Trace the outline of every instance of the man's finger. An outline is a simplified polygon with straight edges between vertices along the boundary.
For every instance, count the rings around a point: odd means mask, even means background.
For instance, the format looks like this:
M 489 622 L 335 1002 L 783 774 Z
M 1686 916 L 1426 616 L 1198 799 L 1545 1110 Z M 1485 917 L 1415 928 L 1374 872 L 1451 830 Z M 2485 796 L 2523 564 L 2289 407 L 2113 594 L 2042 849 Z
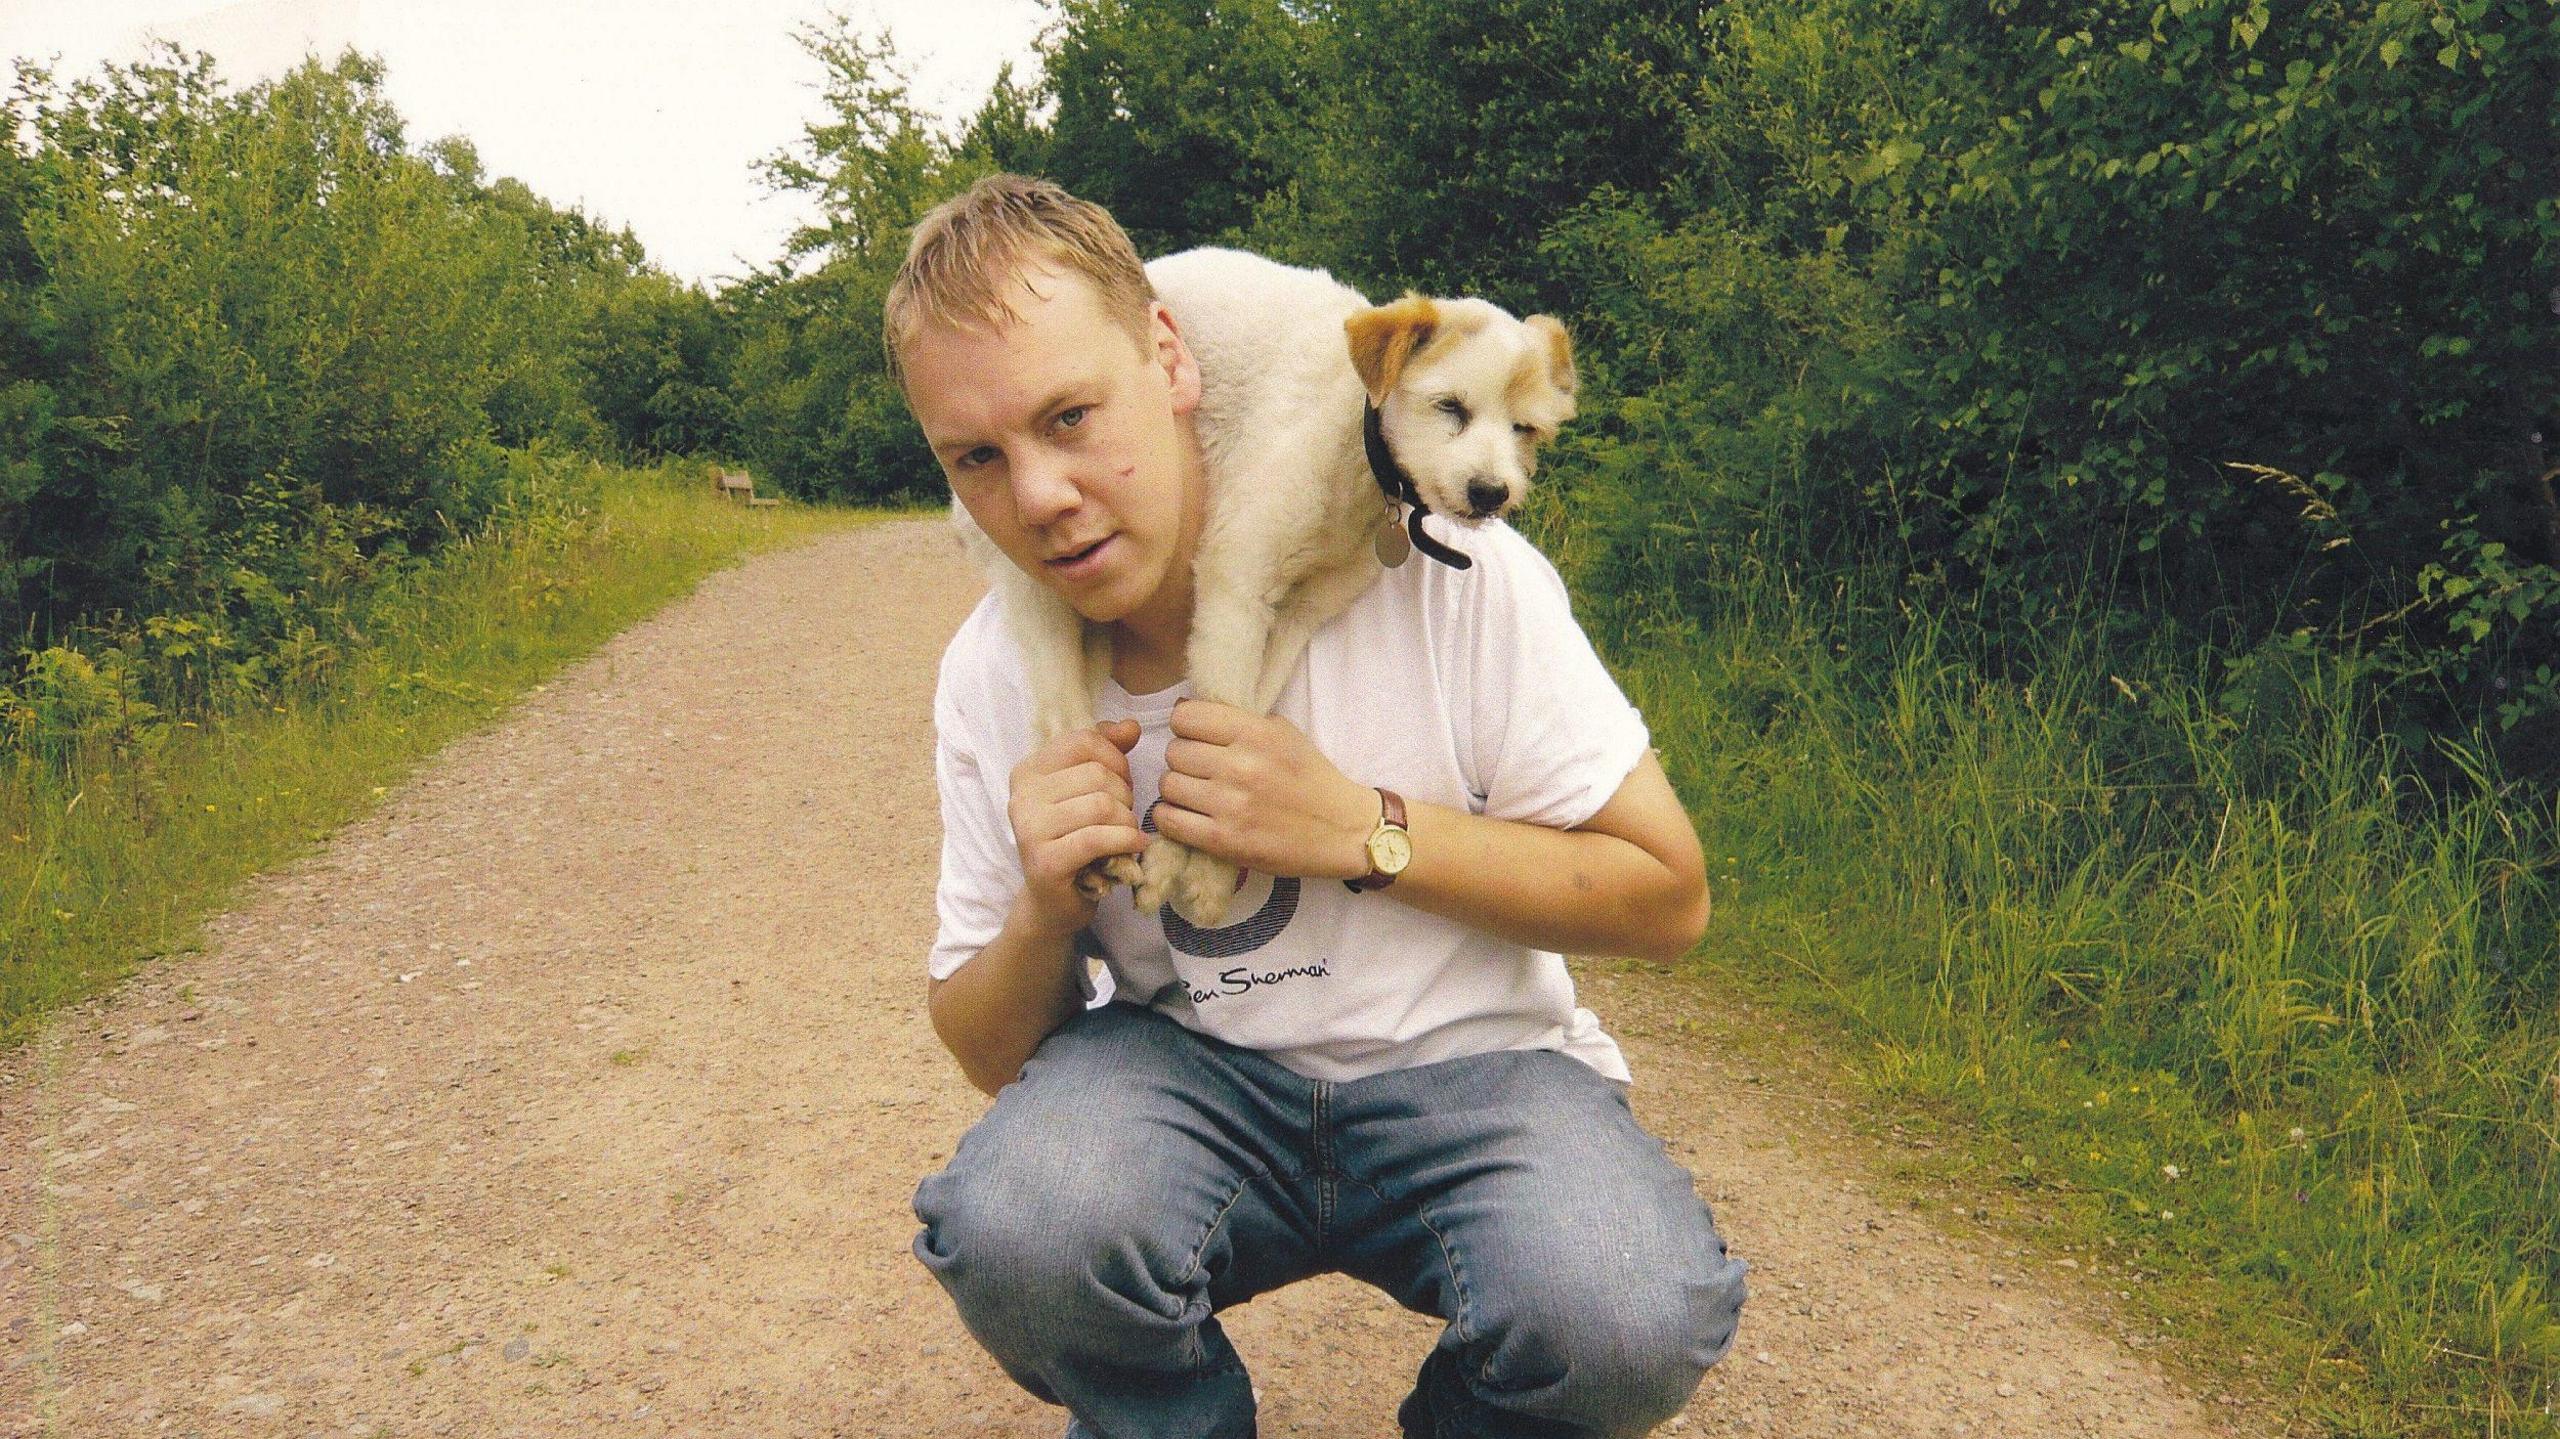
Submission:
M 1095 860 L 1114 855 L 1143 853 L 1150 842 L 1149 836 L 1134 826 L 1116 825 L 1090 825 L 1061 837 L 1058 842 L 1061 852 L 1074 860 L 1067 872 L 1080 870 Z
M 1070 770 L 1079 762 L 1091 761 L 1124 778 L 1128 775 L 1126 753 L 1115 741 L 1098 726 L 1067 731 L 1054 738 L 1033 756 L 1034 768 L 1052 773 Z
M 1177 842 L 1202 849 L 1210 831 L 1210 821 L 1202 814 L 1182 807 L 1170 800 L 1162 800 L 1151 812 L 1157 833 Z
M 1035 806 L 1016 828 L 1022 837 L 1035 843 L 1048 842 L 1087 826 L 1123 824 L 1133 818 L 1129 806 L 1115 802 L 1109 795 L 1086 793 L 1062 800 Z
M 1169 769 L 1160 782 L 1159 795 L 1165 805 L 1199 813 L 1206 813 L 1217 806 L 1218 792 L 1210 781 L 1192 775 Z
M 1167 743 L 1165 758 L 1168 773 L 1214 778 L 1225 751 L 1220 746 L 1200 740 L 1176 738 Z
M 1136 721 L 1122 721 L 1080 732 L 1088 752 L 1110 770 L 1125 777 L 1128 773 L 1126 751 L 1135 744 Z M 1125 724 L 1129 742 L 1122 743 L 1118 730 Z
M 1231 743 L 1252 721 L 1253 716 L 1237 707 L 1200 699 L 1186 698 L 1177 702 L 1172 717 L 1172 729 L 1176 735 L 1215 744 Z
M 1027 784 L 1024 792 L 1026 797 L 1045 802 L 1054 802 L 1089 793 L 1115 795 L 1124 807 L 1134 807 L 1133 793 L 1128 777 L 1107 767 L 1099 760 L 1088 760 L 1068 768 L 1034 778 Z

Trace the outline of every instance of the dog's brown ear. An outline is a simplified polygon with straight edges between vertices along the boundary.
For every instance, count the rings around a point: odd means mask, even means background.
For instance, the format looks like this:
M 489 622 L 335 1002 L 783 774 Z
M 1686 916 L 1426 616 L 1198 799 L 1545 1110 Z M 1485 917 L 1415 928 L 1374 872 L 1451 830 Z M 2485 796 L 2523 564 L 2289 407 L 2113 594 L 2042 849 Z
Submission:
M 1388 305 L 1372 307 L 1346 318 L 1344 325 L 1352 362 L 1373 407 L 1383 404 L 1415 351 L 1428 340 L 1440 322 L 1436 305 L 1426 297 L 1411 293 Z
M 1533 314 L 1524 320 L 1523 324 L 1546 344 L 1550 382 L 1568 397 L 1575 394 L 1578 382 L 1569 336 L 1560 322 L 1551 315 Z

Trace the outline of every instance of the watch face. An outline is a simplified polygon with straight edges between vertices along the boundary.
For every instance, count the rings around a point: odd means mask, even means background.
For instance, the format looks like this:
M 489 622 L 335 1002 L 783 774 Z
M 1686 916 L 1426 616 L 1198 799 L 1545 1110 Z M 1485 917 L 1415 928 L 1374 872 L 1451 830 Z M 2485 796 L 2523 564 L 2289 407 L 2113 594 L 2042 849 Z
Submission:
M 1379 873 L 1390 875 L 1399 874 L 1409 863 L 1411 852 L 1409 835 L 1403 829 L 1383 828 L 1371 836 L 1368 847 L 1372 863 Z

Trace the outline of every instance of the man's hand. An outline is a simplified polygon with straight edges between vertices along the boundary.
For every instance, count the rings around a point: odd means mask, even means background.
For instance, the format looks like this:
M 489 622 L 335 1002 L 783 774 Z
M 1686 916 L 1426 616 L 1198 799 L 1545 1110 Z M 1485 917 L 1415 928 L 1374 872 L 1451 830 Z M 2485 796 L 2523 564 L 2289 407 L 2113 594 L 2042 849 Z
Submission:
M 1068 936 L 1092 922 L 1099 901 L 1082 893 L 1075 880 L 1088 863 L 1114 854 L 1140 854 L 1149 842 L 1136 821 L 1127 755 L 1139 736 L 1138 722 L 1124 719 L 1063 733 L 1031 753 L 1010 774 L 1008 812 L 1027 886 L 1019 903 L 1039 933 Z
M 1276 876 L 1356 878 L 1370 872 L 1365 843 L 1380 814 L 1377 792 L 1344 776 L 1305 735 L 1285 720 L 1205 700 L 1183 699 L 1176 706 L 1154 821 L 1160 834 L 1245 868 Z
M 1518 944 L 1566 952 L 1674 960 L 1699 941 L 1710 912 L 1704 865 L 1696 833 L 1654 755 L 1647 753 L 1598 812 L 1571 831 L 1500 819 L 1405 797 L 1414 858 L 1383 897 Z M 1164 835 L 1236 864 L 1277 876 L 1357 878 L 1369 870 L 1365 841 L 1380 816 L 1377 792 L 1344 776 L 1289 722 L 1206 701 L 1184 700 L 1176 707 L 1155 824 Z

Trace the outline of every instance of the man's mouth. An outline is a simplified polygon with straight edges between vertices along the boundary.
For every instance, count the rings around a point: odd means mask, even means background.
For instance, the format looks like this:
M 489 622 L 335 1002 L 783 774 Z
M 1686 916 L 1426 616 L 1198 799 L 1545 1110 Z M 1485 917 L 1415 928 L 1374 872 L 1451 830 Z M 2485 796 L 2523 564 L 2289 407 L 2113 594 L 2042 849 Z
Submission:
M 1072 575 L 1080 574 L 1095 567 L 1102 552 L 1114 537 L 1106 536 L 1078 549 L 1045 560 L 1044 564 L 1054 572 Z

